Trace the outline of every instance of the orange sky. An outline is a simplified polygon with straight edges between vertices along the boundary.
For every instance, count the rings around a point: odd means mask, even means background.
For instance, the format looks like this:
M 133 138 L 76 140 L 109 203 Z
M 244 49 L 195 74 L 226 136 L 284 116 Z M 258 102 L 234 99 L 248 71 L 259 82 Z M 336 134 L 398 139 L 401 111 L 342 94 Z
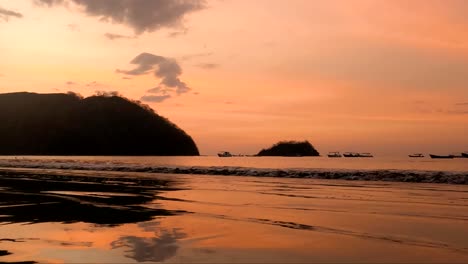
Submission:
M 468 37 L 468 2 L 464 0 L 330 0 L 326 1 L 310 0 L 179 0 L 109 0 L 105 1 L 83 0 L 0 0 L 0 92 L 30 91 L 35 92 L 61 92 L 74 91 L 86 96 L 99 91 L 117 91 L 127 97 L 143 101 L 192 135 L 203 154 L 213 154 L 221 150 L 250 154 L 281 140 L 308 140 L 323 153 L 334 150 L 372 152 L 379 154 L 406 154 L 410 152 L 458 152 L 468 150 Z

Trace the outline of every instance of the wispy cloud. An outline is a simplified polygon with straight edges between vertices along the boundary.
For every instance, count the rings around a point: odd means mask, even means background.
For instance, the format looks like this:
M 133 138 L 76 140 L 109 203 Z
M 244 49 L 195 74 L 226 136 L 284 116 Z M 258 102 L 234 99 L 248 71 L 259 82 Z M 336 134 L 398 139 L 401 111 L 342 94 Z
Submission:
M 175 31 L 169 33 L 168 36 L 169 37 L 174 38 L 184 35 L 186 35 L 188 31 L 188 28 L 183 28 L 183 30 Z
M 0 7 L 0 19 L 5 20 L 3 21 L 7 21 L 12 17 L 21 18 L 24 16 L 21 13 L 13 11 Z
M 71 81 L 67 81 L 65 84 L 69 86 L 74 85 L 76 85 L 76 82 Z
M 186 55 L 181 57 L 180 59 L 186 61 L 186 60 L 190 60 L 203 57 L 210 56 L 214 53 L 212 52 L 200 52 L 202 53 L 198 53 Z
M 171 97 L 170 95 L 144 95 L 146 96 L 142 96 L 140 100 L 146 102 L 161 102 Z
M 464 102 L 460 103 L 456 103 L 455 105 L 460 106 L 468 106 L 468 102 Z
M 130 39 L 134 38 L 134 37 L 123 35 L 110 33 L 106 33 L 103 35 L 107 38 L 111 40 L 122 39 Z
M 80 29 L 79 25 L 75 24 L 68 24 L 67 26 L 70 31 L 80 31 Z
M 97 17 L 102 21 L 106 21 L 114 23 L 124 24 L 133 28 L 136 34 L 140 34 L 144 32 L 150 32 L 164 28 L 178 28 L 183 27 L 183 18 L 188 14 L 192 12 L 204 9 L 206 6 L 205 0 L 102 0 L 35 0 L 35 3 L 45 6 L 50 7 L 58 5 L 67 5 L 71 3 L 80 6 L 83 11 L 88 15 Z
M 219 67 L 221 65 L 214 63 L 199 63 L 201 64 L 197 64 L 194 66 L 204 69 L 214 69 Z
M 88 83 L 84 86 L 91 87 L 100 87 L 107 86 L 96 81 L 93 81 Z

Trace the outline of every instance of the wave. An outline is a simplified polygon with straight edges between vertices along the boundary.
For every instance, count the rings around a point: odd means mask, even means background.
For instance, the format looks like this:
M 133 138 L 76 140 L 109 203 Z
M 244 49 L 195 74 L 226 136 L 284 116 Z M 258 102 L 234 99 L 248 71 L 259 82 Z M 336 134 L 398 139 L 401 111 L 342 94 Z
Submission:
M 468 184 L 468 172 L 450 171 L 397 170 L 393 169 L 363 170 L 339 169 L 273 169 L 241 167 L 211 166 L 154 166 L 146 164 L 135 164 L 110 161 L 63 160 L 17 159 L 5 159 L 0 161 L 0 167 L 9 168 L 51 169 L 74 170 L 87 170 L 106 171 L 160 173 L 167 174 L 187 174 L 210 175 L 244 176 L 263 177 L 273 177 L 296 178 L 323 179 L 360 180 L 367 181 L 417 182 L 424 183 Z

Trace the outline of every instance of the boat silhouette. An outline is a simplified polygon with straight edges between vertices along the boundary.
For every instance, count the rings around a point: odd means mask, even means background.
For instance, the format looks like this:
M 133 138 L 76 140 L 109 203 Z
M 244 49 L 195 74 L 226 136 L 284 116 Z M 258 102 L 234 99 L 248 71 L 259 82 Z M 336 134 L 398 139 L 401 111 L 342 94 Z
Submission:
M 330 152 L 326 155 L 329 157 L 335 158 L 337 157 L 341 157 L 343 156 L 339 153 L 341 152 Z
M 374 156 L 370 153 L 361 153 L 351 152 L 347 152 L 342 155 L 345 157 L 364 157 L 369 158 Z
M 429 154 L 429 156 L 433 159 L 453 159 L 454 157 L 454 155 L 439 155 Z
M 219 158 L 220 157 L 230 157 L 234 156 L 229 152 L 227 151 L 222 151 L 217 154 Z

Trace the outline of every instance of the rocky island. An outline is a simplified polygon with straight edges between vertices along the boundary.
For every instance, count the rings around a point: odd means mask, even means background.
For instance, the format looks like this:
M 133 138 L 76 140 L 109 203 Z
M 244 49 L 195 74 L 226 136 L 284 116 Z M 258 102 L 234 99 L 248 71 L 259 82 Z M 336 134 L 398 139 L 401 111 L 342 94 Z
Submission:
M 267 149 L 262 149 L 256 156 L 285 156 L 289 157 L 302 156 L 320 156 L 319 152 L 307 141 L 301 141 L 303 142 L 295 141 L 281 141 L 271 147 Z
M 130 155 L 199 155 L 198 148 L 190 136 L 170 121 L 154 112 L 150 107 L 114 94 L 102 94 L 84 98 L 74 93 L 62 94 L 41 94 L 23 92 L 17 93 L 0 94 L 0 155 Z

